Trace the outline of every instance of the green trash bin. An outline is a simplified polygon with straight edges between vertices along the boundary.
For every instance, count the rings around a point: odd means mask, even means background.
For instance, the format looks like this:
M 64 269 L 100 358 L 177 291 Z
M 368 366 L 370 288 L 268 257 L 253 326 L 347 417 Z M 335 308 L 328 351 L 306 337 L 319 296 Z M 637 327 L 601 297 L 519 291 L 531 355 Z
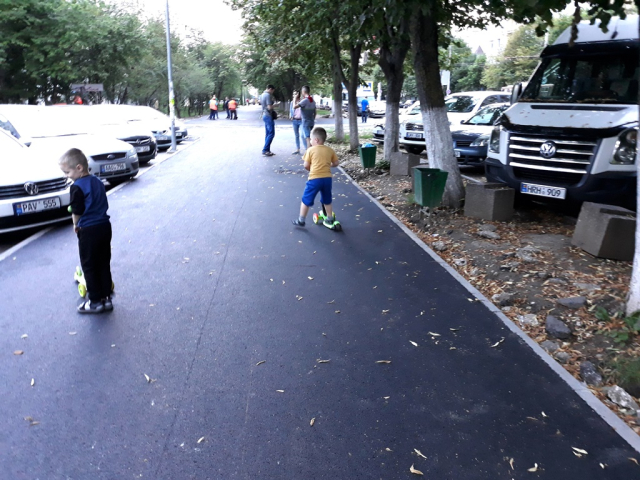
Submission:
M 375 166 L 376 154 L 377 149 L 376 145 L 372 145 L 368 146 L 366 145 L 359 145 L 358 149 L 363 168 L 372 168 Z
M 439 169 L 435 169 L 424 166 L 413 167 L 413 181 L 415 202 L 424 207 L 434 208 L 441 204 L 446 182 L 448 176 L 448 172 Z

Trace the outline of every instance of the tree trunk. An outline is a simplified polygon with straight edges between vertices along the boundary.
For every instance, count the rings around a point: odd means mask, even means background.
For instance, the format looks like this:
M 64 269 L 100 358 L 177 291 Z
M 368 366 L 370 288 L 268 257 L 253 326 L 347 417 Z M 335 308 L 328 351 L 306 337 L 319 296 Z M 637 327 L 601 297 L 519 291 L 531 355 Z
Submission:
M 421 105 L 427 153 L 431 166 L 448 172 L 448 176 L 443 199 L 444 205 L 454 208 L 460 208 L 464 197 L 464 187 L 458 164 L 454 155 L 452 138 L 441 85 L 438 58 L 438 24 L 430 10 L 425 13 L 419 11 L 415 13 L 411 20 L 410 27 L 410 35 L 414 58 L 414 64 L 417 88 Z
M 636 221 L 635 248 L 632 270 L 632 274 L 629 287 L 628 300 L 626 306 L 626 313 L 628 316 L 640 310 L 640 222 Z M 637 143 L 637 149 L 636 162 L 638 169 L 638 174 L 637 179 L 638 183 L 637 190 L 637 195 L 640 195 L 640 163 L 638 162 L 638 158 L 640 158 L 640 143 Z M 637 211 L 640 211 L 640 196 L 637 199 Z M 640 8 L 640 0 L 635 0 L 636 6 Z M 638 30 L 640 35 L 640 18 L 639 20 Z M 638 102 L 640 106 L 640 93 L 639 91 Z
M 357 107 L 357 90 L 359 83 L 359 65 L 362 46 L 359 44 L 350 48 L 350 76 L 349 83 L 345 82 L 348 91 L 349 113 L 350 152 L 354 152 L 358 151 L 359 141 Z
M 390 161 L 392 153 L 399 151 L 399 105 L 404 79 L 404 73 L 403 68 L 405 59 L 410 46 L 409 42 L 399 38 L 396 45 L 392 46 L 387 44 L 380 47 L 379 64 L 384 73 L 387 86 L 386 111 L 385 118 L 384 155 L 385 160 Z M 398 35 L 404 35 L 404 29 Z
M 333 63 L 333 95 L 334 99 L 333 108 L 336 142 L 344 142 L 344 129 L 342 113 L 342 87 L 341 76 L 335 61 Z

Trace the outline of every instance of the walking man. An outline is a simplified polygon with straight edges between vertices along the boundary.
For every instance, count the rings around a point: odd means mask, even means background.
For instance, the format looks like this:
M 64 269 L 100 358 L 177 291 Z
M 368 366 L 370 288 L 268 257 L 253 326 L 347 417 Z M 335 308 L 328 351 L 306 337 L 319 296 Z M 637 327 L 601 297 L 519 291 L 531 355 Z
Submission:
M 369 112 L 369 102 L 366 96 L 361 102 L 361 111 L 362 123 L 366 123 Z
M 263 156 L 269 157 L 275 155 L 270 151 L 271 144 L 275 135 L 275 128 L 274 121 L 272 114 L 274 102 L 273 93 L 275 89 L 274 85 L 268 84 L 265 90 L 260 97 L 260 103 L 262 107 L 262 118 L 265 125 L 265 144 L 262 151 Z
M 223 107 L 226 113 L 226 118 L 229 119 L 230 117 L 230 113 L 228 107 L 229 102 L 229 98 L 227 97 L 226 96 L 223 105 Z
M 232 120 L 237 120 L 237 111 L 236 113 L 237 107 L 237 103 L 235 99 L 231 98 L 228 103 L 229 114 L 228 118 Z
M 217 99 L 215 95 L 213 95 L 210 101 L 210 113 L 209 120 L 215 120 L 217 117 L 217 110 L 218 108 L 217 103 Z

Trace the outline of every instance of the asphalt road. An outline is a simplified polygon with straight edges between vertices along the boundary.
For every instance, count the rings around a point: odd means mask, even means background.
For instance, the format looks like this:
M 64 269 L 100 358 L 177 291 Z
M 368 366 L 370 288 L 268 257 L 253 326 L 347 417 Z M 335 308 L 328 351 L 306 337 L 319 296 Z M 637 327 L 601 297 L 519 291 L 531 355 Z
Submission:
M 75 313 L 79 298 L 71 276 L 78 261 L 76 241 L 69 225 L 53 230 L 0 263 L 0 479 L 26 479 L 390 479 L 413 478 L 412 465 L 430 479 L 640 479 L 640 468 L 628 459 L 639 455 L 568 387 L 538 356 L 428 255 L 346 178 L 337 174 L 334 181 L 335 208 L 345 230 L 340 234 L 310 223 L 304 229 L 292 227 L 306 178 L 299 158 L 287 154 L 293 150 L 292 131 L 284 121 L 278 123 L 271 159 L 260 156 L 264 132 L 256 116 L 241 109 L 239 121 L 193 122 L 202 139 L 109 196 L 114 232 L 112 269 L 117 291 L 113 313 L 92 317 Z M 576 457 L 572 446 L 589 452 Z

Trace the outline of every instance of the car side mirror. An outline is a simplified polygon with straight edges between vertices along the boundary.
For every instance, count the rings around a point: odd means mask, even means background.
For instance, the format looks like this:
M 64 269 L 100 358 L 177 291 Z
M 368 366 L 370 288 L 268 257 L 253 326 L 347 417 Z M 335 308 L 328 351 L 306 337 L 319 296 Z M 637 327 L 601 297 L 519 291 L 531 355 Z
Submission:
M 461 120 L 460 122 L 461 124 L 465 124 L 468 123 L 464 120 Z
M 522 87 L 522 83 L 516 83 L 518 84 L 514 84 L 512 90 L 511 95 L 510 104 L 512 104 L 516 103 L 519 97 L 521 96 L 523 88 Z

